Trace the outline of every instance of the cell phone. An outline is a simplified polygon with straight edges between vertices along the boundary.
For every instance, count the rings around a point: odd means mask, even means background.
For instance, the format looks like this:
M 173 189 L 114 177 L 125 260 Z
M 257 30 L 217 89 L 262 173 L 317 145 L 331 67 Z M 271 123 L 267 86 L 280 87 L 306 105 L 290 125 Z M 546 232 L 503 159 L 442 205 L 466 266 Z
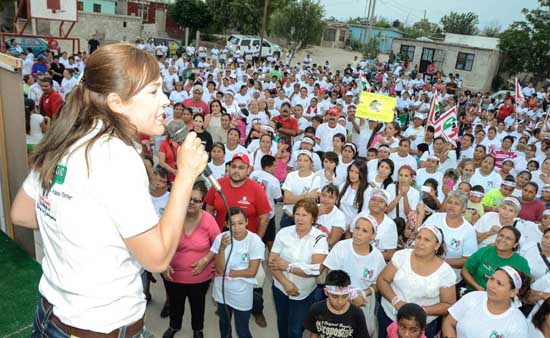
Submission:
M 432 188 L 428 186 L 422 186 L 421 189 L 423 192 L 430 193 L 432 192 Z
M 447 184 L 448 189 L 452 189 L 454 186 L 454 181 L 449 179 L 446 184 Z

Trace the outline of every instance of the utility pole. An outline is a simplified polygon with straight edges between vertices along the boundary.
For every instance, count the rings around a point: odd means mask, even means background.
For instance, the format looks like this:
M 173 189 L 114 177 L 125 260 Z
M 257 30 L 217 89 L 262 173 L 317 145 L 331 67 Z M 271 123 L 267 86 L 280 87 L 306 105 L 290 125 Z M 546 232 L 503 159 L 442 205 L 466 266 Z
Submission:
M 369 17 L 370 13 L 372 0 L 365 0 L 365 8 L 363 18 L 367 20 L 369 20 Z M 363 28 L 361 31 L 360 38 L 360 42 L 363 46 L 365 43 L 365 33 Z M 368 12 L 369 14 L 367 14 Z
M 261 59 L 262 53 L 263 42 L 264 38 L 265 30 L 267 15 L 268 10 L 269 0 L 265 0 L 264 3 L 264 9 L 263 14 L 262 25 L 260 35 L 260 42 L 258 59 Z
M 424 15 L 423 19 L 426 20 L 427 12 L 426 8 L 424 11 Z
M 367 31 L 367 45 L 369 41 L 373 24 L 374 15 L 375 11 L 376 0 L 371 0 L 372 4 L 370 7 L 369 18 L 369 23 Z

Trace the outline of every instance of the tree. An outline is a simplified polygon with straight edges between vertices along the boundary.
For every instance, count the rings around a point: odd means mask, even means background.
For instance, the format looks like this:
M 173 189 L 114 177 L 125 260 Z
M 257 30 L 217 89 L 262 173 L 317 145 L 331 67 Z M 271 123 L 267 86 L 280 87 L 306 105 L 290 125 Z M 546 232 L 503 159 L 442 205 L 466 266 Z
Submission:
M 178 0 L 174 4 L 170 5 L 168 11 L 168 15 L 179 25 L 183 27 L 189 27 L 190 31 L 190 36 L 194 36 L 197 30 L 207 29 L 211 20 L 210 15 L 204 2 L 199 0 Z
M 478 15 L 472 12 L 462 13 L 455 12 L 451 12 L 441 18 L 440 22 L 443 27 L 443 31 L 447 33 L 451 33 L 469 35 L 476 35 L 479 31 L 477 27 L 479 22 Z
M 428 34 L 436 33 L 438 29 L 438 25 L 434 23 L 432 23 L 427 19 L 423 19 L 413 24 L 412 27 L 415 30 L 420 34 L 418 35 L 430 35 Z
M 255 35 L 260 33 L 261 27 L 261 19 L 263 16 L 264 5 L 266 0 L 206 0 L 207 7 L 212 19 L 209 26 L 218 31 L 224 31 L 228 28 L 233 28 L 242 33 Z M 288 0 L 269 0 L 267 22 L 267 27 L 269 27 L 270 16 L 269 14 L 283 7 L 287 4 Z
M 533 73 L 534 77 L 539 80 L 550 76 L 550 0 L 539 0 L 539 8 L 531 10 L 523 9 L 522 12 L 525 16 L 525 21 L 519 21 L 515 22 L 506 30 L 500 34 L 500 41 L 499 48 L 504 56 L 501 66 L 501 70 L 510 74 L 515 74 L 521 72 L 528 72 Z
M 482 35 L 489 37 L 497 37 L 499 36 L 501 31 L 502 31 L 502 27 L 496 20 L 491 22 L 486 26 L 485 26 L 481 32 Z
M 323 19 L 325 10 L 321 3 L 311 0 L 291 0 L 285 7 L 277 11 L 272 15 L 270 27 L 273 33 L 278 36 L 287 40 L 291 54 L 294 55 L 299 49 L 304 48 L 309 44 L 318 43 L 322 35 L 324 28 L 324 24 Z

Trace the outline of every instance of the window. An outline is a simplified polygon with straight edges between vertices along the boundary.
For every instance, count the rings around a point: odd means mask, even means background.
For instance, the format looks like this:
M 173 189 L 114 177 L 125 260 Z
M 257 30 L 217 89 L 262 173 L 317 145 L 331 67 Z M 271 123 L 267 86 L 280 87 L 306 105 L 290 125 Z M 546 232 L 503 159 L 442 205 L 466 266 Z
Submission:
M 234 36 L 232 36 L 229 38 L 229 42 L 235 45 L 238 45 L 240 40 L 238 40 L 240 39 Z
M 250 45 L 251 40 L 245 39 L 244 38 L 241 42 L 241 47 L 249 47 Z
M 455 68 L 459 70 L 471 71 L 473 67 L 474 58 L 474 54 L 469 53 L 465 53 L 459 52 L 458 54 Z
M 324 40 L 327 41 L 335 41 L 336 37 L 336 29 L 332 28 L 328 28 L 330 29 L 325 30 L 324 35 Z
M 96 13 L 101 13 L 101 4 L 93 4 L 93 12 Z
M 84 6 L 82 1 L 78 1 L 77 4 L 77 10 L 79 11 L 83 11 Z
M 123 23 L 123 28 L 126 28 L 127 27 L 127 23 L 125 20 Z
M 400 53 L 404 59 L 408 60 L 408 61 L 412 62 L 414 58 L 415 46 L 407 45 L 401 45 L 400 49 Z
M 339 41 L 343 42 L 344 40 L 345 42 L 345 35 L 346 31 L 344 30 L 340 30 L 339 35 Z

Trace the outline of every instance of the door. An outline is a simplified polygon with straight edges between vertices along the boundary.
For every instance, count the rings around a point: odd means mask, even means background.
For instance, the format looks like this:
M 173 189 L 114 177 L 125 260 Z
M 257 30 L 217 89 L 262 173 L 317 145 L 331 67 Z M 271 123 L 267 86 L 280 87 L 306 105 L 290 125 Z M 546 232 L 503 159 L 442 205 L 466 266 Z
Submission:
M 426 73 L 428 66 L 433 63 L 433 61 L 435 50 L 432 48 L 423 48 L 423 49 L 420 62 L 419 71 L 421 73 Z

